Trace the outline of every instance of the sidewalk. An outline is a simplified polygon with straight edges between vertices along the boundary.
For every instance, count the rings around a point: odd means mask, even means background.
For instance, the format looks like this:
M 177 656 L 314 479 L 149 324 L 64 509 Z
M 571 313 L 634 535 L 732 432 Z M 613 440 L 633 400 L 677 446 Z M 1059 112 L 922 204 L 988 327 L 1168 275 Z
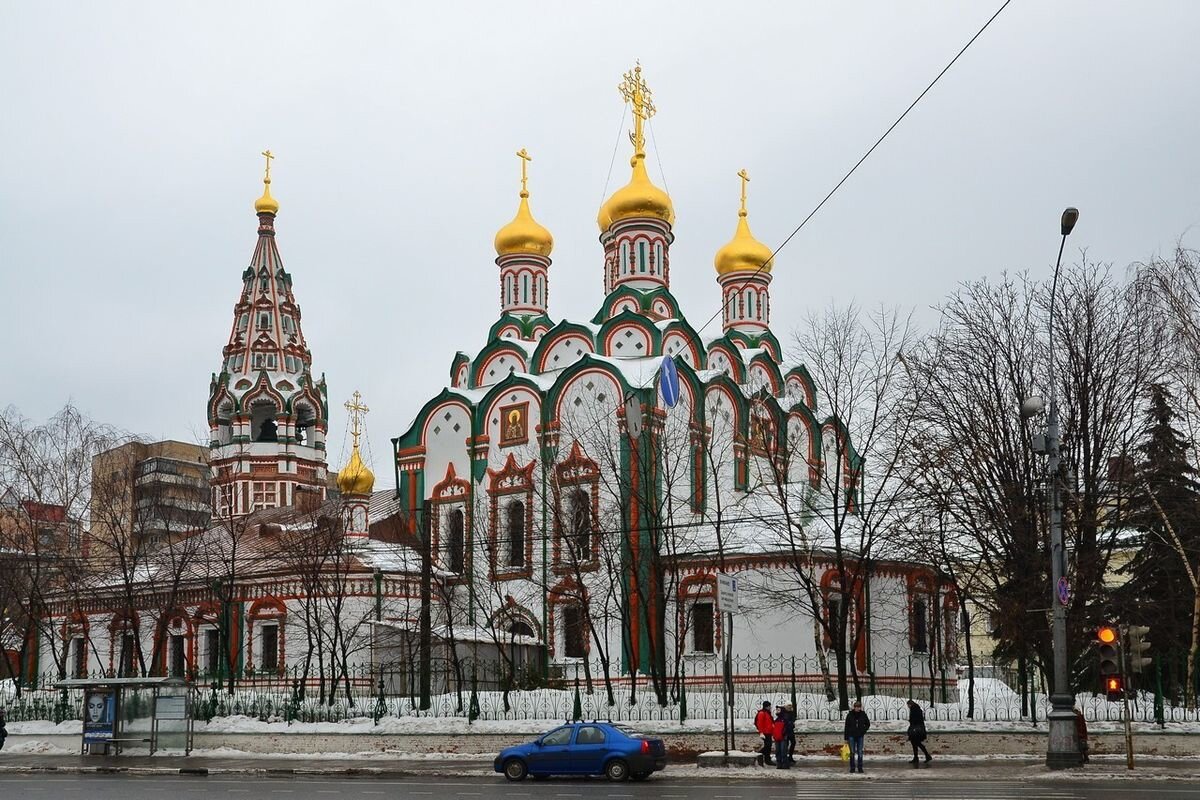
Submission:
M 102 773 L 208 775 L 399 777 L 412 776 L 501 777 L 492 770 L 492 757 L 451 754 L 334 754 L 328 757 L 283 754 L 263 755 L 211 751 L 189 755 L 125 755 L 117 757 L 0 752 L 0 773 Z M 818 756 L 801 758 L 791 770 L 744 767 L 699 768 L 693 763 L 671 763 L 660 779 L 732 779 L 788 781 L 871 778 L 933 780 L 1023 779 L 1028 780 L 1137 778 L 1142 779 L 1197 779 L 1200 769 L 1195 759 L 1140 758 L 1137 770 L 1127 771 L 1123 758 L 1094 759 L 1086 768 L 1051 773 L 1039 759 L 995 757 L 936 758 L 931 766 L 913 769 L 906 760 L 885 756 L 868 761 L 865 776 L 849 776 L 839 759 Z

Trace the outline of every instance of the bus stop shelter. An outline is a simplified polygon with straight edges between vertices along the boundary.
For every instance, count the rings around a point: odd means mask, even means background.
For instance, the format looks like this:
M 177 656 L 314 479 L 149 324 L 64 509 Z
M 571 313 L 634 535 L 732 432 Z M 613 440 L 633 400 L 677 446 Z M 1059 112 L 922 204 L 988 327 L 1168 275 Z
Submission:
M 189 754 L 193 744 L 192 689 L 184 679 L 172 677 L 132 677 L 128 678 L 83 678 L 61 680 L 55 688 L 82 691 L 82 722 L 81 755 L 119 755 L 125 747 L 147 744 L 152 755 L 160 747 L 161 722 L 177 723 L 178 730 L 167 731 L 174 736 L 182 736 L 184 752 Z M 126 732 L 123 705 L 129 691 L 149 690 L 151 694 L 151 728 L 148 735 Z

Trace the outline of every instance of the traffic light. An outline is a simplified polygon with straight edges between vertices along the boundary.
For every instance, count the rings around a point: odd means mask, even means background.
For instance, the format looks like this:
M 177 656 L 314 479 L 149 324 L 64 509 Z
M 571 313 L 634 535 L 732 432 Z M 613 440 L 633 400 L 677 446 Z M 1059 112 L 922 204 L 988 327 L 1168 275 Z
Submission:
M 1146 640 L 1151 629 L 1147 626 L 1131 625 L 1126 628 L 1126 639 L 1125 650 L 1128 660 L 1128 668 L 1130 673 L 1141 672 L 1151 663 L 1152 659 L 1144 654 L 1150 649 L 1150 642 Z
M 1104 687 L 1107 701 L 1118 701 L 1122 699 L 1122 694 L 1124 686 L 1122 675 L 1109 675 L 1104 678 Z
M 1113 626 L 1102 626 L 1097 631 L 1099 666 L 1099 674 L 1106 683 L 1106 692 L 1108 676 L 1115 676 L 1119 678 L 1122 673 L 1121 664 L 1120 642 L 1117 628 Z

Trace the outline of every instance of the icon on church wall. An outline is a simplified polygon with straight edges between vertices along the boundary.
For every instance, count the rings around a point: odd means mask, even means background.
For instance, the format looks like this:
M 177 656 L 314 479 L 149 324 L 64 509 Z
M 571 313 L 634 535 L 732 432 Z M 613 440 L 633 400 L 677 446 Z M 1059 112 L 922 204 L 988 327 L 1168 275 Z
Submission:
M 525 443 L 528 438 L 527 418 L 528 414 L 528 402 L 516 405 L 503 407 L 500 409 L 501 429 L 500 446 L 508 446 Z

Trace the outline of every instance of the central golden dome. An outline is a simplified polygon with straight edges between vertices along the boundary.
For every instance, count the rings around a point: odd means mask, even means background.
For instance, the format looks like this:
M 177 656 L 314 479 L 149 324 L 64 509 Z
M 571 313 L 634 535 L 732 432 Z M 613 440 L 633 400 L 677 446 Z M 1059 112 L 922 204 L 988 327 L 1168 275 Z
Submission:
M 746 207 L 746 184 L 750 181 L 747 172 L 743 170 L 737 174 L 742 181 L 741 204 L 738 214 L 739 219 L 733 238 L 718 250 L 714 258 L 714 265 L 719 275 L 743 271 L 760 271 L 769 274 L 773 266 L 772 249 L 755 238 L 750 230 L 747 219 L 748 213 Z
M 630 182 L 615 192 L 601 207 L 597 219 L 601 232 L 607 231 L 614 222 L 627 218 L 646 217 L 659 219 L 673 225 L 675 217 L 672 201 L 668 194 L 650 181 L 645 166 L 645 154 L 637 151 L 631 160 L 632 174 Z
M 349 495 L 368 495 L 373 491 L 375 476 L 362 460 L 357 446 L 354 446 L 348 464 L 337 474 L 337 485 L 342 494 Z

